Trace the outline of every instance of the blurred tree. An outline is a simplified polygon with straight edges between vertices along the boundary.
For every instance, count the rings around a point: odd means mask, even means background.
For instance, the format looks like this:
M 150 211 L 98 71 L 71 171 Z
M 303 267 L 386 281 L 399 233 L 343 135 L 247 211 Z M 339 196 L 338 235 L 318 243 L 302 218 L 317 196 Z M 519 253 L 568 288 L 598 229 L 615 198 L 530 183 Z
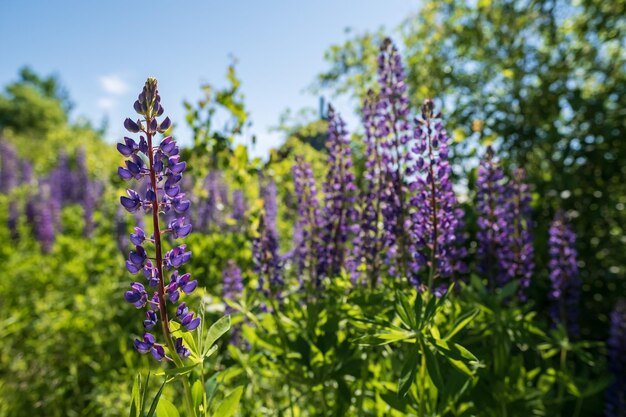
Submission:
M 26 132 L 33 132 L 44 133 L 67 123 L 68 113 L 72 106 L 67 92 L 61 85 L 57 77 L 53 75 L 41 77 L 28 67 L 23 67 L 19 73 L 19 80 L 6 86 L 4 94 L 0 94 L 0 129 L 9 128 L 17 133 Z
M 475 154 L 478 144 L 493 143 L 514 162 L 526 168 L 538 194 L 536 242 L 545 245 L 548 222 L 558 204 L 567 210 L 576 228 L 586 296 L 585 307 L 602 314 L 604 320 L 615 295 L 626 293 L 626 140 L 626 0 L 518 0 L 438 1 L 430 0 L 403 22 L 400 28 L 412 99 L 415 105 L 431 95 L 439 99 L 456 143 L 455 155 L 464 159 Z M 354 35 L 343 44 L 332 46 L 325 56 L 331 67 L 318 77 L 318 87 L 342 94 L 349 92 L 359 99 L 375 84 L 376 56 L 382 33 Z M 548 286 L 536 279 L 535 288 L 543 292 Z M 540 247 L 538 254 L 547 252 Z

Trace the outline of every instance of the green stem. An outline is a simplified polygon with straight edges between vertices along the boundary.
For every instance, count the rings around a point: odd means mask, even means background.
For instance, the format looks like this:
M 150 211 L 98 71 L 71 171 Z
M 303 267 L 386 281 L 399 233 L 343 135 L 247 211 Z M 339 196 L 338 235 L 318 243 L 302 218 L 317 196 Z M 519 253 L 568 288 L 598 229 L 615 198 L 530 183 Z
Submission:
M 420 391 L 419 400 L 419 416 L 426 416 L 425 407 L 425 390 L 426 380 L 425 375 L 426 365 L 426 361 L 424 349 L 428 349 L 424 345 L 424 344 L 420 342 L 420 346 L 422 351 L 420 369 L 420 380 L 419 393 Z

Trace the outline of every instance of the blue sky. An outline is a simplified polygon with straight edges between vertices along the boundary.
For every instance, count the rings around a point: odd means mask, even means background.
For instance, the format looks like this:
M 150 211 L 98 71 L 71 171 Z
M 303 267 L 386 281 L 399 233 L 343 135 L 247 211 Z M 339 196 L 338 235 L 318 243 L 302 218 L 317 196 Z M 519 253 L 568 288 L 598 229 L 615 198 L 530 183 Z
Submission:
M 307 91 L 315 76 L 325 68 L 323 54 L 329 45 L 346 39 L 345 29 L 349 27 L 357 32 L 385 27 L 390 30 L 418 6 L 414 0 L 332 0 L 299 1 L 294 0 L 174 1 L 51 1 L 1 0 L 0 7 L 0 86 L 15 80 L 20 66 L 29 65 L 41 74 L 57 73 L 68 89 L 75 106 L 73 116 L 85 116 L 98 125 L 105 115 L 109 120 L 108 140 L 117 140 L 123 133 L 121 123 L 124 117 L 132 115 L 132 104 L 146 77 L 152 74 L 159 79 L 161 96 L 166 111 L 179 126 L 176 133 L 180 141 L 189 143 L 190 133 L 183 123 L 183 99 L 193 100 L 200 97 L 199 87 L 202 82 L 223 85 L 230 56 L 237 56 L 239 74 L 253 124 L 250 134 L 256 134 L 258 143 L 254 153 L 260 155 L 279 143 L 281 135 L 268 130 L 277 125 L 283 110 L 317 106 L 318 98 Z M 346 114 L 351 110 L 347 104 L 338 108 Z

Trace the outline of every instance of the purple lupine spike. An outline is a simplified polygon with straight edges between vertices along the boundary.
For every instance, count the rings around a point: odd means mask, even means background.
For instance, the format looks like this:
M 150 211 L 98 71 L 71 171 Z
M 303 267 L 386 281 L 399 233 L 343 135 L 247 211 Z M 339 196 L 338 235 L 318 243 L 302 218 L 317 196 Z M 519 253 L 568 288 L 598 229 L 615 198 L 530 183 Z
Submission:
M 294 243 L 295 247 L 295 253 L 298 265 L 298 275 L 301 280 L 305 273 L 308 273 L 309 278 L 315 280 L 315 285 L 319 286 L 321 282 L 316 273 L 316 265 L 320 251 L 320 243 L 318 240 L 318 235 L 320 231 L 321 217 L 317 192 L 317 188 L 311 165 L 305 161 L 301 156 L 297 156 L 293 168 L 294 187 L 297 201 L 297 210 L 298 218 L 295 225 L 297 233 L 293 235 L 298 237 Z
M 243 290 L 243 281 L 241 271 L 237 265 L 233 260 L 228 260 L 227 266 L 224 270 L 222 275 L 223 283 L 223 300 L 237 300 L 240 296 Z M 225 314 L 233 314 L 233 309 L 226 303 L 225 308 Z
M 210 171 L 205 178 L 203 182 L 203 187 L 207 193 L 207 198 L 200 202 L 198 210 L 198 229 L 207 232 L 211 225 L 219 227 L 223 226 L 224 222 L 223 215 L 228 198 L 223 195 L 228 192 L 226 186 L 223 182 L 221 171 Z
M 232 211 L 231 218 L 235 221 L 237 225 L 241 224 L 245 219 L 246 207 L 246 203 L 244 195 L 242 190 L 237 189 L 232 192 Z
M 27 160 L 22 160 L 21 163 L 21 180 L 23 184 L 31 184 L 33 181 L 33 168 L 31 163 Z
M 322 211 L 321 228 L 322 251 L 319 255 L 318 276 L 327 276 L 331 277 L 339 273 L 345 264 L 349 248 L 347 242 L 358 230 L 356 204 L 356 191 L 355 178 L 352 166 L 352 155 L 349 136 L 344 122 L 331 106 L 328 106 L 328 135 L 327 146 L 329 153 L 327 162 L 329 169 L 323 186 L 324 200 L 324 206 Z
M 570 225 L 566 221 L 564 213 L 559 211 L 550 225 L 549 234 L 549 253 L 550 259 L 548 265 L 551 288 L 549 296 L 553 303 L 550 310 L 553 323 L 561 323 L 567 329 L 570 336 L 577 336 L 579 332 L 578 321 L 578 308 L 581 292 L 581 282 L 577 265 L 576 236 Z
M 364 103 L 362 114 L 365 131 L 365 165 L 364 174 L 365 190 L 359 195 L 361 210 L 360 232 L 353 241 L 353 250 L 348 261 L 348 267 L 353 283 L 363 282 L 363 278 L 369 278 L 372 286 L 376 284 L 378 277 L 378 272 L 381 267 L 380 256 L 383 241 L 379 225 L 382 221 L 382 196 L 385 185 L 385 172 L 382 161 L 380 141 L 376 129 L 376 103 L 377 99 L 372 91 L 370 90 Z M 361 268 L 365 269 L 367 277 L 362 277 Z
M 225 302 L 225 314 L 232 314 L 236 311 L 226 302 L 228 300 L 235 301 L 239 300 L 242 295 L 243 289 L 244 289 L 241 271 L 237 265 L 233 260 L 229 260 L 226 267 L 223 272 L 222 279 L 223 277 L 223 298 Z M 237 323 L 231 330 L 230 335 L 231 333 L 230 343 L 233 345 L 239 345 L 241 340 L 241 325 Z
M 7 194 L 15 187 L 18 185 L 17 178 L 19 166 L 18 165 L 19 161 L 14 147 L 10 143 L 0 140 L 0 193 Z
M 276 186 L 273 180 L 269 180 L 265 185 L 261 187 L 261 193 L 264 205 L 264 218 L 265 226 L 269 233 L 272 234 L 274 239 L 278 242 L 277 219 L 278 214 L 277 197 L 277 191 Z
M 168 302 L 177 303 L 182 294 L 190 294 L 197 286 L 197 281 L 190 279 L 190 274 L 179 274 L 178 268 L 190 259 L 191 253 L 183 243 L 164 253 L 163 246 L 163 233 L 171 233 L 174 238 L 185 238 L 191 231 L 191 227 L 181 215 L 189 209 L 190 203 L 182 191 L 181 181 L 187 164 L 180 159 L 178 146 L 171 137 L 165 138 L 157 145 L 154 136 L 158 132 L 163 133 L 171 123 L 167 118 L 158 123 L 157 119 L 163 112 L 155 78 L 148 78 L 133 108 L 144 118 L 136 121 L 127 118 L 123 125 L 131 133 L 141 133 L 139 141 L 124 137 L 124 142 L 117 145 L 118 151 L 128 159 L 117 171 L 123 179 L 137 185 L 137 189 L 128 188 L 126 196 L 120 198 L 121 207 L 134 214 L 138 225 L 129 238 L 136 248 L 129 253 L 126 267 L 133 275 L 142 272 L 150 287 L 157 290 L 149 299 L 143 283 L 134 282 L 123 297 L 138 308 L 147 307 L 146 318 L 143 323 L 146 329 L 160 327 L 163 333 L 164 345 L 157 344 L 154 336 L 145 332 L 143 340 L 135 340 L 135 348 L 142 353 L 150 352 L 158 360 L 165 358 L 165 345 L 172 354 L 177 353 L 182 359 L 191 353 L 183 344 L 182 339 L 174 339 L 171 334 L 167 306 Z M 199 326 L 201 319 L 188 312 L 178 316 L 180 324 L 188 330 L 193 330 Z M 152 236 L 145 233 L 144 212 L 149 213 L 152 219 Z M 160 213 L 169 219 L 168 229 L 161 229 Z M 164 280 L 165 269 L 173 270 L 170 283 L 166 286 Z M 154 254 L 148 257 L 147 247 Z M 181 305 L 187 311 L 184 301 Z
M 533 240 L 531 231 L 533 226 L 531 217 L 532 213 L 531 204 L 532 198 L 525 180 L 525 172 L 523 168 L 516 168 L 513 177 L 506 186 L 506 203 L 500 216 L 506 220 L 503 224 L 506 230 L 503 234 L 509 249 L 501 253 L 500 263 L 506 274 L 506 282 L 516 279 L 519 283 L 518 298 L 522 301 L 526 301 L 526 291 L 530 284 L 531 278 L 534 272 L 534 255 Z
M 492 288 L 501 287 L 509 281 L 510 277 L 508 272 L 506 259 L 511 259 L 513 255 L 511 245 L 512 237 L 509 232 L 510 216 L 507 204 L 507 200 L 504 171 L 494 157 L 494 150 L 489 146 L 478 168 L 476 197 L 477 199 L 478 225 L 477 240 L 478 244 L 477 257 L 477 266 L 479 273 L 486 275 Z
M 626 412 L 626 300 L 621 299 L 615 306 L 610 316 L 610 321 L 609 338 L 607 343 L 608 353 L 608 367 L 613 377 L 611 384 L 607 389 L 605 395 L 605 417 L 624 417 Z
M 95 225 L 93 215 L 98 201 L 98 197 L 102 194 L 103 187 L 101 183 L 96 181 L 89 181 L 85 189 L 82 200 L 84 223 L 84 229 L 83 233 L 85 237 L 91 237 L 95 229 Z
M 54 245 L 56 232 L 54 219 L 57 200 L 50 193 L 48 184 L 40 181 L 38 194 L 28 204 L 32 204 L 32 209 L 27 206 L 27 215 L 30 216 L 32 212 L 34 223 L 34 233 L 36 238 L 40 244 L 41 248 L 44 253 L 49 253 Z
M 52 190 L 52 194 L 58 195 L 58 199 L 61 207 L 67 204 L 75 202 L 76 178 L 75 173 L 71 170 L 69 158 L 65 150 L 62 150 L 59 154 L 57 167 L 49 174 L 49 182 Z
M 416 119 L 414 153 L 416 157 L 415 166 L 416 180 L 412 185 L 416 193 L 410 203 L 416 209 L 412 214 L 412 241 L 415 246 L 412 252 L 412 269 L 415 271 L 424 266 L 429 265 L 428 290 L 445 291 L 449 284 L 445 279 L 455 278 L 458 273 L 465 272 L 466 268 L 462 260 L 466 254 L 462 244 L 463 237 L 461 233 L 463 212 L 457 208 L 457 200 L 452 188 L 451 177 L 452 172 L 448 159 L 448 136 L 440 120 L 442 115 L 434 113 L 434 103 L 427 98 L 422 107 L 421 118 Z M 411 279 L 416 286 L 420 283 L 414 274 Z M 438 288 L 432 287 L 436 282 Z
M 267 227 L 264 214 L 259 218 L 259 224 L 257 232 L 257 236 L 253 238 L 252 246 L 253 268 L 258 277 L 258 290 L 263 293 L 266 297 L 280 300 L 282 290 L 285 284 L 282 276 L 283 262 L 278 252 L 278 242 L 275 233 Z
M 413 136 L 409 114 L 409 98 L 407 90 L 406 78 L 400 55 L 390 39 L 385 39 L 382 43 L 378 60 L 378 74 L 380 93 L 375 105 L 375 115 L 373 121 L 377 135 L 380 139 L 381 157 L 381 164 L 385 171 L 385 185 L 382 189 L 381 198 L 382 203 L 381 212 L 383 220 L 385 256 L 391 275 L 396 274 L 396 267 L 400 267 L 399 275 L 406 275 L 417 268 L 410 265 L 410 244 L 407 238 L 406 230 L 411 229 L 408 208 L 410 190 L 408 180 L 415 177 L 413 158 L 410 147 Z
M 95 204 L 96 196 L 100 194 L 90 195 L 88 194 L 98 190 L 90 190 L 90 186 L 94 185 L 90 184 L 86 158 L 86 154 L 84 146 L 80 146 L 76 152 L 76 167 L 74 185 L 74 202 L 80 203 L 84 206 L 91 204 Z M 87 200 L 93 200 L 88 202 Z

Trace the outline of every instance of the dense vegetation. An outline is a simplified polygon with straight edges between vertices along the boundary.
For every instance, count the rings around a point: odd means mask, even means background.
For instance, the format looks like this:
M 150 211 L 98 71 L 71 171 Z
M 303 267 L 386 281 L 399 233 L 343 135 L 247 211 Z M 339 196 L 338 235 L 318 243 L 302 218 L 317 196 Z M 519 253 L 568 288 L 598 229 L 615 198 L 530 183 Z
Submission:
M 284 144 L 265 160 L 251 158 L 239 139 L 246 131 L 248 116 L 234 67 L 229 68 L 226 88 L 201 87 L 206 95 L 197 103 L 184 103 L 194 136 L 193 147 L 175 149 L 165 137 L 176 134 L 157 105 L 171 106 L 166 97 L 156 99 L 156 81 L 149 81 L 134 107 L 141 117 L 138 124 L 130 102 L 125 126 L 137 142 L 120 140 L 119 153 L 88 123 L 70 122 L 71 102 L 55 77 L 41 77 L 27 68 L 0 96 L 0 257 L 6 276 L 0 283 L 0 416 L 111 416 L 146 413 L 153 398 L 159 399 L 156 415 L 329 416 L 623 416 L 626 411 L 626 306 L 618 300 L 624 293 L 624 175 L 622 93 L 623 39 L 619 1 L 603 6 L 592 1 L 563 9 L 558 2 L 531 3 L 528 13 L 520 13 L 521 3 L 479 1 L 473 6 L 431 1 L 404 25 L 405 60 L 389 39 L 367 34 L 330 51 L 334 67 L 322 80 L 357 99 L 362 125 L 348 128 L 332 105 L 317 122 L 292 128 Z M 154 258 L 151 183 L 144 178 L 154 165 L 138 136 L 148 133 L 161 153 L 163 180 L 177 177 L 157 192 L 167 206 L 190 200 L 189 210 L 161 209 L 164 253 L 184 242 L 193 255 L 182 269 L 193 278 L 166 279 L 168 303 L 184 302 L 196 314 L 170 307 L 172 340 L 160 334 L 160 300 L 150 303 L 143 290 L 152 284 Z M 217 130 L 214 121 L 218 112 L 229 121 Z M 144 327 L 155 335 L 156 343 L 144 336 Z M 521 35 L 530 32 L 537 36 L 527 43 Z

